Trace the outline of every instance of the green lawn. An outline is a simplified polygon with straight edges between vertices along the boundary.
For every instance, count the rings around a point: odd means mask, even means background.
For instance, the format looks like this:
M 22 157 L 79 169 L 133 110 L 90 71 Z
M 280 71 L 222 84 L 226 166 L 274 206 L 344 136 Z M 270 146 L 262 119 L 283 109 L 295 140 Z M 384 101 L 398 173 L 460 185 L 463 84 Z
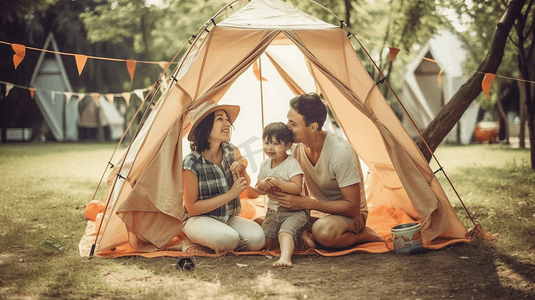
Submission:
M 353 265 L 360 265 L 367 275 L 369 290 L 361 295 L 363 299 L 391 297 L 431 299 L 438 297 L 469 299 L 491 299 L 495 297 L 514 299 L 535 296 L 535 175 L 529 167 L 529 150 L 510 149 L 500 145 L 440 146 L 436 155 L 474 219 L 490 232 L 500 234 L 500 239 L 495 247 L 485 242 L 477 241 L 469 245 L 452 247 L 409 258 L 389 253 L 376 255 L 358 254 L 335 258 L 317 256 L 296 258 L 296 265 L 292 270 L 272 272 L 269 260 L 264 257 L 226 257 L 215 259 L 197 259 L 198 267 L 194 272 L 179 272 L 173 267 L 177 259 L 167 258 L 150 259 L 136 258 L 109 259 L 95 258 L 89 260 L 79 256 L 78 245 L 86 226 L 82 205 L 89 202 L 115 148 L 115 144 L 77 143 L 37 143 L 33 144 L 0 144 L 0 263 L 0 299 L 46 299 L 51 298 L 74 299 L 144 299 L 173 298 L 281 299 L 294 298 L 323 299 L 353 297 L 352 290 L 359 290 L 352 279 L 359 271 Z M 443 174 L 438 173 L 439 178 L 454 207 L 465 226 L 471 227 L 472 223 Z M 433 266 L 442 272 L 435 283 L 422 283 L 426 275 L 411 271 L 411 264 Z M 38 248 L 39 243 L 50 236 L 57 238 L 67 249 L 58 254 L 46 254 Z M 391 277 L 394 264 L 402 269 L 405 275 Z M 271 284 L 260 285 L 250 282 L 256 277 Z M 125 148 L 121 147 L 111 162 L 116 163 Z M 103 198 L 106 178 L 97 196 Z M 248 268 L 236 268 L 236 262 L 247 264 Z M 335 281 L 317 280 L 334 275 Z M 438 169 L 433 161 L 432 168 Z

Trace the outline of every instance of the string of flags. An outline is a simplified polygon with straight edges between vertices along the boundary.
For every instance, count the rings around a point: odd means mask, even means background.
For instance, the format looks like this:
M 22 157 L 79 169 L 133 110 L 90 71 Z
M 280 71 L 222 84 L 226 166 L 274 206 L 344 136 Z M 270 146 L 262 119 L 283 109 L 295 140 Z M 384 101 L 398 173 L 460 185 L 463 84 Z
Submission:
M 14 68 L 17 69 L 18 65 L 25 59 L 27 49 L 44 52 L 74 57 L 79 75 L 81 75 L 82 72 L 88 59 L 92 59 L 125 62 L 132 84 L 133 80 L 136 66 L 137 63 L 154 64 L 158 64 L 163 70 L 167 70 L 172 62 L 162 61 L 157 62 L 153 61 L 138 61 L 130 59 L 120 59 L 103 57 L 93 56 L 48 50 L 39 48 L 25 46 L 20 44 L 6 42 L 4 41 L 0 41 L 1 44 L 6 44 L 11 46 L 14 52 L 13 59 Z
M 157 64 L 164 70 L 168 69 L 172 62 L 160 61 L 161 62 L 149 61 L 138 61 L 130 59 L 120 59 L 85 55 L 62 52 L 43 49 L 32 47 L 28 47 L 20 44 L 10 43 L 4 41 L 0 41 L 1 44 L 11 45 L 14 52 L 13 61 L 15 69 L 17 69 L 18 65 L 22 62 L 26 54 L 26 49 L 40 51 L 69 56 L 73 56 L 77 66 L 78 74 L 81 75 L 86 63 L 89 58 L 93 59 L 113 61 L 121 61 L 126 63 L 126 65 L 132 83 L 133 81 L 136 65 L 138 63 Z M 490 99 L 490 88 L 496 77 L 503 78 L 531 83 L 535 83 L 531 81 L 508 77 L 490 73 L 485 73 L 481 84 L 482 90 L 486 96 Z M 392 63 L 401 50 L 398 48 L 381 45 L 389 48 L 390 60 Z M 441 69 L 437 77 L 437 81 L 440 87 L 442 81 L 441 76 L 445 70 Z M 72 95 L 82 93 L 60 92 L 55 93 L 64 93 L 69 101 Z M 129 104 L 130 93 L 122 93 L 120 94 Z M 21 87 L 28 89 L 32 97 L 32 99 L 36 89 L 29 87 Z M 117 94 L 105 94 L 107 99 L 112 99 Z M 431 58 L 424 57 L 421 58 L 434 63 L 438 63 Z M 9 91 L 12 87 L 6 90 L 6 96 Z M 255 62 L 255 72 L 258 68 Z M 140 93 L 137 89 L 134 94 Z M 5 83 L 7 88 L 9 83 Z M 99 93 L 90 93 L 93 95 Z M 139 97 L 143 100 L 145 98 Z M 409 54 L 411 53 L 404 51 Z
M 54 101 L 56 95 L 64 95 L 68 104 L 73 97 L 77 97 L 77 102 L 79 102 L 87 96 L 91 96 L 95 101 L 96 105 L 99 106 L 98 100 L 102 94 L 110 103 L 113 103 L 115 97 L 122 97 L 125 101 L 128 107 L 132 94 L 136 95 L 142 102 L 146 101 L 143 93 L 149 91 L 151 87 L 141 89 L 137 89 L 130 92 L 114 93 L 104 93 L 104 94 L 92 92 L 93 93 L 83 93 L 64 91 L 58 91 L 42 89 L 39 89 L 39 91 L 50 93 L 52 101 Z M 32 99 L 34 98 L 34 94 L 38 89 L 15 84 L 3 81 L 0 81 L 0 83 L 5 85 L 6 88 L 5 93 L 5 97 L 7 97 L 11 90 L 15 87 L 22 89 L 28 90 Z

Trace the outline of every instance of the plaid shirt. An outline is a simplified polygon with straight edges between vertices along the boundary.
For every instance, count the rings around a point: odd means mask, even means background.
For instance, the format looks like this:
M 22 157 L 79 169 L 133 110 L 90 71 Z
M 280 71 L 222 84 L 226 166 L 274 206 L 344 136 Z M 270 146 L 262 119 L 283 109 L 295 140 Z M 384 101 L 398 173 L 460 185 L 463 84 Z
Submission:
M 205 159 L 202 155 L 195 151 L 190 152 L 184 159 L 183 165 L 183 169 L 191 171 L 198 176 L 199 194 L 198 202 L 206 199 L 210 199 L 229 191 L 234 182 L 230 167 L 234 160 L 234 146 L 229 142 L 223 142 L 221 145 L 223 151 L 222 170 L 216 165 L 210 161 Z M 234 216 L 238 215 L 241 210 L 241 205 L 239 197 L 237 197 L 216 209 L 204 214 L 225 223 Z M 184 222 L 190 217 L 185 208 L 185 215 Z

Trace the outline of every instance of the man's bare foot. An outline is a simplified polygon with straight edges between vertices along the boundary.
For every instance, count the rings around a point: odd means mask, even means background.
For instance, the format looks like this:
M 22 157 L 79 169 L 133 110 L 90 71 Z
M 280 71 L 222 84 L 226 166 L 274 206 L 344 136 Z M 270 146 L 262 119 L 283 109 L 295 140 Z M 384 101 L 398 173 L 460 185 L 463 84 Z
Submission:
M 360 243 L 379 242 L 384 242 L 384 239 L 372 229 L 370 227 L 366 226 L 365 227 L 365 228 L 357 234 L 358 237 L 356 243 Z
M 285 268 L 287 268 L 292 267 L 292 263 L 291 260 L 287 260 L 282 258 L 281 257 L 278 261 L 272 264 L 272 267 Z
M 315 239 L 314 239 L 313 235 L 306 230 L 304 230 L 301 235 L 301 239 L 303 240 L 303 243 L 307 250 L 308 249 L 315 249 L 316 247 Z

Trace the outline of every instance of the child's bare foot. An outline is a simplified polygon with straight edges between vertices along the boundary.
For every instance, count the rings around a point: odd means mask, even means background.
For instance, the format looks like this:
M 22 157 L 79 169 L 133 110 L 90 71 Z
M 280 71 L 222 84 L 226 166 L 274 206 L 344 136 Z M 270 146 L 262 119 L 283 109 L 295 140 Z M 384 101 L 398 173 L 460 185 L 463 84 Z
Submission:
M 287 259 L 280 258 L 278 261 L 273 264 L 272 263 L 272 267 L 288 268 L 293 266 L 291 260 Z

